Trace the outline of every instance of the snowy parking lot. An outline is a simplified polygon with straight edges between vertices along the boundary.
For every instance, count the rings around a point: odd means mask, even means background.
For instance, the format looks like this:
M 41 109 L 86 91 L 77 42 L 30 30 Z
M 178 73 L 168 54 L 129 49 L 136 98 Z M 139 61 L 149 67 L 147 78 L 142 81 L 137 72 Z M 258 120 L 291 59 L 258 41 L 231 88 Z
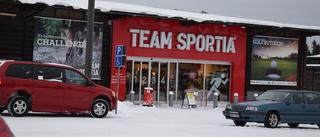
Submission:
M 76 116 L 59 114 L 45 113 L 31 113 L 24 117 L 11 117 L 5 110 L 2 116 L 9 126 L 16 137 L 107 137 L 105 136 L 114 137 L 259 137 L 278 137 L 282 136 L 289 137 L 299 137 L 303 136 L 314 137 L 319 137 L 319 128 L 315 125 L 300 125 L 298 128 L 292 129 L 286 124 L 282 124 L 276 129 L 265 128 L 263 124 L 253 123 L 249 123 L 244 127 L 236 127 L 231 120 L 226 120 L 222 114 L 222 112 L 227 102 L 219 102 L 218 108 L 213 109 L 211 101 L 207 107 L 201 106 L 189 109 L 185 105 L 181 110 L 181 104 L 175 103 L 173 109 L 166 104 L 157 105 L 153 107 L 145 107 L 141 105 L 134 105 L 130 102 L 119 102 L 117 114 L 115 114 L 115 111 L 109 113 L 106 117 L 101 119 L 93 118 L 89 115 L 83 116 Z

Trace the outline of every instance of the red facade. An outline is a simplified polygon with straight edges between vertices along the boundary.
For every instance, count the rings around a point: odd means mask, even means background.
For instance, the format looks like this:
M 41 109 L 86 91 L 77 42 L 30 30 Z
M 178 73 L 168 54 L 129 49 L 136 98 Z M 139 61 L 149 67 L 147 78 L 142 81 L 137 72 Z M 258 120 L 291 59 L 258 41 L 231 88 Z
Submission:
M 223 26 L 220 24 L 203 24 L 186 26 L 176 20 L 165 20 L 157 21 L 156 18 L 147 18 L 131 17 L 133 18 L 120 19 L 113 22 L 113 36 L 112 45 L 114 50 L 116 45 L 123 45 L 127 47 L 127 56 L 138 57 L 146 57 L 178 59 L 193 60 L 219 61 L 230 62 L 231 66 L 230 71 L 231 77 L 229 78 L 230 86 L 230 101 L 233 102 L 233 93 L 239 93 L 239 101 L 244 101 L 245 91 L 246 41 L 247 40 L 246 29 L 244 29 L 240 26 Z M 119 100 L 125 100 L 125 90 L 126 68 L 121 69 L 119 95 Z M 115 91 L 117 83 L 117 69 L 113 67 L 112 72 L 111 89 Z M 112 64 L 114 64 L 115 51 L 112 54 Z

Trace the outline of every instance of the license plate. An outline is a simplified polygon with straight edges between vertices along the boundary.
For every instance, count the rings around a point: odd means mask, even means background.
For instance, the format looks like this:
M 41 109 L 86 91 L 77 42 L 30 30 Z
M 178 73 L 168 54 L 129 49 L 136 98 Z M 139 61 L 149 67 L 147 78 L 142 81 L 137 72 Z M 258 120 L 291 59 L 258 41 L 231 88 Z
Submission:
M 238 112 L 230 112 L 230 117 L 235 118 L 240 118 L 240 116 Z

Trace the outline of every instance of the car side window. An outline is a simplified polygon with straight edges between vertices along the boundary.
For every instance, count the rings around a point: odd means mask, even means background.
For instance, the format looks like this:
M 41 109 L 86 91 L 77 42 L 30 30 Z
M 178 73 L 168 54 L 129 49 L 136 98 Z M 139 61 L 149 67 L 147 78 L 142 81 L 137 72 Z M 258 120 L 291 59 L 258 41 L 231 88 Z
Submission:
M 300 92 L 296 92 L 298 93 L 295 93 L 292 95 L 290 100 L 295 102 L 295 104 L 304 104 L 305 100 L 304 95 L 304 93 Z
M 14 64 L 10 66 L 9 66 L 5 75 L 5 76 L 10 77 L 20 78 L 33 79 L 33 65 L 31 64 Z
M 37 79 L 40 80 L 56 82 L 63 82 L 63 76 L 62 69 L 58 67 L 46 66 L 38 65 L 37 68 Z
M 66 77 L 66 83 L 81 85 L 86 85 L 88 80 L 87 79 L 87 78 L 83 76 L 83 75 L 76 71 L 69 69 L 65 69 Z
M 306 97 L 307 97 L 308 104 L 320 104 L 320 98 L 318 94 L 314 93 L 306 93 Z

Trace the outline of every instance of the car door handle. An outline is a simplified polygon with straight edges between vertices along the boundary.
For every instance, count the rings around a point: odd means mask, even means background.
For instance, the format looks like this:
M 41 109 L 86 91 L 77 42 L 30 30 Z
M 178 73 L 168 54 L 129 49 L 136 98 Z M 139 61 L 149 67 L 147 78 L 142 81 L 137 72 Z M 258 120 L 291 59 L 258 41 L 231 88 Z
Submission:
M 71 89 L 71 86 L 70 85 L 66 85 L 66 88 Z

